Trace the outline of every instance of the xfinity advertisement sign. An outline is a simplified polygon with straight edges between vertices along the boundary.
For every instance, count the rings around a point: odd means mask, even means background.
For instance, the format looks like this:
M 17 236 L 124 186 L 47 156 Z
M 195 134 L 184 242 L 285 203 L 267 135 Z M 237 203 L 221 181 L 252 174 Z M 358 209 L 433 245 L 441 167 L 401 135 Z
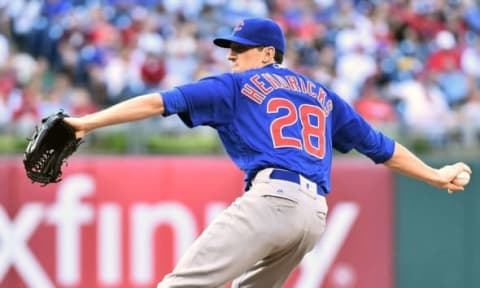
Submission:
M 242 192 L 242 174 L 225 159 L 192 158 L 147 160 L 135 158 L 120 160 L 110 157 L 72 163 L 62 182 L 42 188 L 25 179 L 15 161 L 0 164 L 0 180 L 4 181 L 0 206 L 0 287 L 154 287 L 161 278 L 172 269 L 176 262 L 211 220 Z M 348 167 L 338 173 L 352 173 L 359 177 L 357 184 L 349 188 L 333 183 L 335 191 L 328 197 L 329 211 L 327 228 L 322 238 L 289 279 L 287 286 L 299 288 L 330 287 L 392 287 L 390 234 L 390 191 L 376 192 L 361 189 L 365 173 L 385 173 L 381 169 L 350 171 Z M 145 171 L 170 171 L 168 175 L 160 172 L 158 176 L 141 174 Z M 139 170 L 127 169 L 132 166 L 150 167 Z M 125 183 L 120 175 L 128 174 L 129 183 Z M 370 267 L 366 268 L 361 261 L 367 258 Z M 224 174 L 219 181 L 218 171 Z M 179 166 L 191 168 L 179 170 Z M 371 272 L 372 265 L 377 269 Z

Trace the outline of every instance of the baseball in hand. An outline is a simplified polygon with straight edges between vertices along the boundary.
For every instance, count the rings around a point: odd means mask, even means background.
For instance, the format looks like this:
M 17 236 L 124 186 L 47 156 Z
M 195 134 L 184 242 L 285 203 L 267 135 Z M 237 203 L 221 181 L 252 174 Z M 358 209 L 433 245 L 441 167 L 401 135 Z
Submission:
M 470 174 L 467 172 L 464 171 L 460 172 L 452 182 L 454 184 L 460 186 L 465 186 L 469 183 L 470 179 Z

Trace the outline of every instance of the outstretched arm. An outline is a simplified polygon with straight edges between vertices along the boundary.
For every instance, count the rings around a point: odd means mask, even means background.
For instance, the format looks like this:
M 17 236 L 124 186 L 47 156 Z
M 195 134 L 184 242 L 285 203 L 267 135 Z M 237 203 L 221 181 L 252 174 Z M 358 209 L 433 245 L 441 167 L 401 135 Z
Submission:
M 392 157 L 383 164 L 395 171 L 400 173 L 423 181 L 439 188 L 446 189 L 451 193 L 465 190 L 462 186 L 459 186 L 452 183 L 454 179 L 460 172 L 465 171 L 471 174 L 472 172 L 469 166 L 462 162 L 458 162 L 451 165 L 446 165 L 439 169 L 432 168 L 421 160 L 405 147 L 399 143 L 395 143 L 395 149 Z
M 106 109 L 77 118 L 73 117 L 63 119 L 75 128 L 77 138 L 81 138 L 91 131 L 97 128 L 118 124 L 145 119 L 154 116 L 164 114 L 164 103 L 160 93 L 152 93 L 143 95 L 121 102 Z

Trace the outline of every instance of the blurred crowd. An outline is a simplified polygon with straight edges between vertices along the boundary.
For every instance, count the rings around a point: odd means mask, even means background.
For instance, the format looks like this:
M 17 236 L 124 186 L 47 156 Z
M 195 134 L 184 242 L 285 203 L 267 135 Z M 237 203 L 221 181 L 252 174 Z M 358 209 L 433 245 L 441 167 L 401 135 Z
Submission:
M 71 0 L 0 0 L 0 132 L 12 129 L 17 133 L 26 133 L 43 117 L 62 107 L 71 115 L 83 115 L 142 93 L 158 90 L 230 70 L 225 49 L 216 49 L 211 42 L 215 36 L 228 34 L 239 19 L 247 17 L 272 17 L 285 29 L 288 42 L 285 65 L 308 75 L 330 87 L 353 106 L 371 123 L 380 127 L 395 127 L 404 133 L 425 137 L 433 145 L 443 146 L 454 140 L 467 147 L 478 144 L 480 132 L 480 2 L 472 0 L 394 0 L 388 1 L 368 0 L 245 0 L 241 1 L 215 0 Z

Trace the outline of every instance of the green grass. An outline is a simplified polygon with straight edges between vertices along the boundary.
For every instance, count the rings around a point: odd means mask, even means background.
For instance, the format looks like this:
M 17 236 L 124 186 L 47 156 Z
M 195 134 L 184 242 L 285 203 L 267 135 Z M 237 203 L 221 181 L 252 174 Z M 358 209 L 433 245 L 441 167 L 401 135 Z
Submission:
M 146 145 L 148 153 L 173 154 L 220 154 L 223 150 L 217 137 L 213 135 L 207 135 L 198 133 L 188 135 L 184 134 L 176 135 L 160 135 L 150 136 L 146 141 Z
M 12 135 L 0 135 L 0 154 L 16 154 L 23 153 L 27 146 L 28 142 L 28 140 L 24 138 L 19 137 Z

